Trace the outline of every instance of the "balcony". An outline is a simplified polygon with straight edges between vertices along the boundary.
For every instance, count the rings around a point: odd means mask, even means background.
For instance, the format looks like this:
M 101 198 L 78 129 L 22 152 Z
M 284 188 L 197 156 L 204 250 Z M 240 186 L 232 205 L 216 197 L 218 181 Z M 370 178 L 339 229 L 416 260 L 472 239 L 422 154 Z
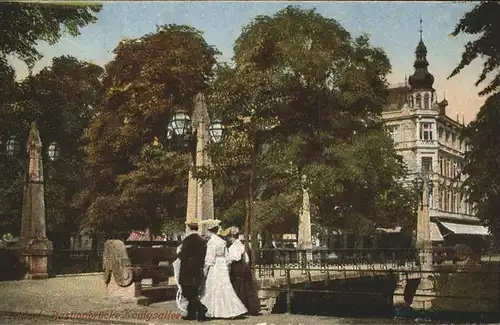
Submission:
M 438 146 L 438 141 L 436 140 L 420 140 L 420 139 L 415 141 L 415 146 L 420 147 L 428 147 L 437 148 Z

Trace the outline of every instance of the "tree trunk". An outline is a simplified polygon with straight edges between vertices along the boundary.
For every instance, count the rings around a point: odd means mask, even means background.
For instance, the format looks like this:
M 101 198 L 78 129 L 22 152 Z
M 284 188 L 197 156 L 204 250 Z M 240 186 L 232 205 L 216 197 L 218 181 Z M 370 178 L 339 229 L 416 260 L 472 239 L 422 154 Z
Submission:
M 248 193 L 247 192 L 247 197 L 245 203 L 245 209 L 246 213 L 245 214 L 244 227 L 245 243 L 245 247 L 246 251 L 249 251 L 250 247 L 249 235 L 250 233 L 250 210 L 249 205 L 250 207 L 250 202 L 248 197 Z M 253 264 L 253 259 L 252 262 Z
M 250 228 L 251 242 L 251 253 L 252 265 L 255 265 L 256 261 L 257 252 L 258 246 L 258 241 L 256 229 L 255 211 L 254 196 L 254 181 L 256 168 L 257 150 L 257 145 L 255 145 L 252 151 L 251 162 L 250 178 L 249 185 L 249 191 L 248 195 L 249 197 L 248 208 Z

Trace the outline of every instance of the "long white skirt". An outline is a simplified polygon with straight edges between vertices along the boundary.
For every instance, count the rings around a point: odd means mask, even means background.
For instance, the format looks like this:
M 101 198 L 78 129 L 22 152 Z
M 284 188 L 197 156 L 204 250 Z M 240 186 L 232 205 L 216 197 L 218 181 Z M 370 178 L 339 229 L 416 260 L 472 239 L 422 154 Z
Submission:
M 215 265 L 211 267 L 208 273 L 203 294 L 201 301 L 208 309 L 206 316 L 214 318 L 233 318 L 247 313 L 247 309 L 238 297 L 234 290 L 230 280 L 228 266 L 224 257 L 217 257 L 216 260 Z

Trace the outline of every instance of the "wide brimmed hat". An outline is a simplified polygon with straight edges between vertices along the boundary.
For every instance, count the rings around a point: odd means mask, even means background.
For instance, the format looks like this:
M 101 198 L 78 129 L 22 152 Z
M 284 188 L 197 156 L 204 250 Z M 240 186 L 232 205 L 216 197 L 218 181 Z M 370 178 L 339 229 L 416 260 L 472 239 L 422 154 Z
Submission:
M 194 219 L 194 220 L 187 221 L 185 224 L 189 227 L 197 227 L 199 223 L 198 219 Z
M 221 222 L 221 220 L 215 219 L 207 219 L 202 221 L 202 225 L 206 226 L 207 229 L 211 229 L 219 226 Z
M 225 229 L 221 231 L 220 230 L 220 235 L 224 237 L 226 237 L 230 235 L 231 235 L 231 228 L 233 227 L 230 227 Z

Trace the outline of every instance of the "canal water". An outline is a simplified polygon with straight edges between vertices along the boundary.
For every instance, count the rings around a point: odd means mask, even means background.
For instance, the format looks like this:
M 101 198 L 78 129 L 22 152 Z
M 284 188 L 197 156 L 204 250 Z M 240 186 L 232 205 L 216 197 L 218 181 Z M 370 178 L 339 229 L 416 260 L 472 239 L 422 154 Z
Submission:
M 273 312 L 290 312 L 297 315 L 312 315 L 325 317 L 331 317 L 332 321 L 341 318 L 345 324 L 441 324 L 445 323 L 462 324 L 475 324 L 500 323 L 499 313 L 487 313 L 451 311 L 419 311 L 408 308 L 394 308 L 393 303 L 393 294 L 397 283 L 392 276 L 381 276 L 379 277 L 370 277 L 353 280 L 333 281 L 327 284 L 323 282 L 312 283 L 293 287 L 292 295 L 282 292 L 278 298 Z

